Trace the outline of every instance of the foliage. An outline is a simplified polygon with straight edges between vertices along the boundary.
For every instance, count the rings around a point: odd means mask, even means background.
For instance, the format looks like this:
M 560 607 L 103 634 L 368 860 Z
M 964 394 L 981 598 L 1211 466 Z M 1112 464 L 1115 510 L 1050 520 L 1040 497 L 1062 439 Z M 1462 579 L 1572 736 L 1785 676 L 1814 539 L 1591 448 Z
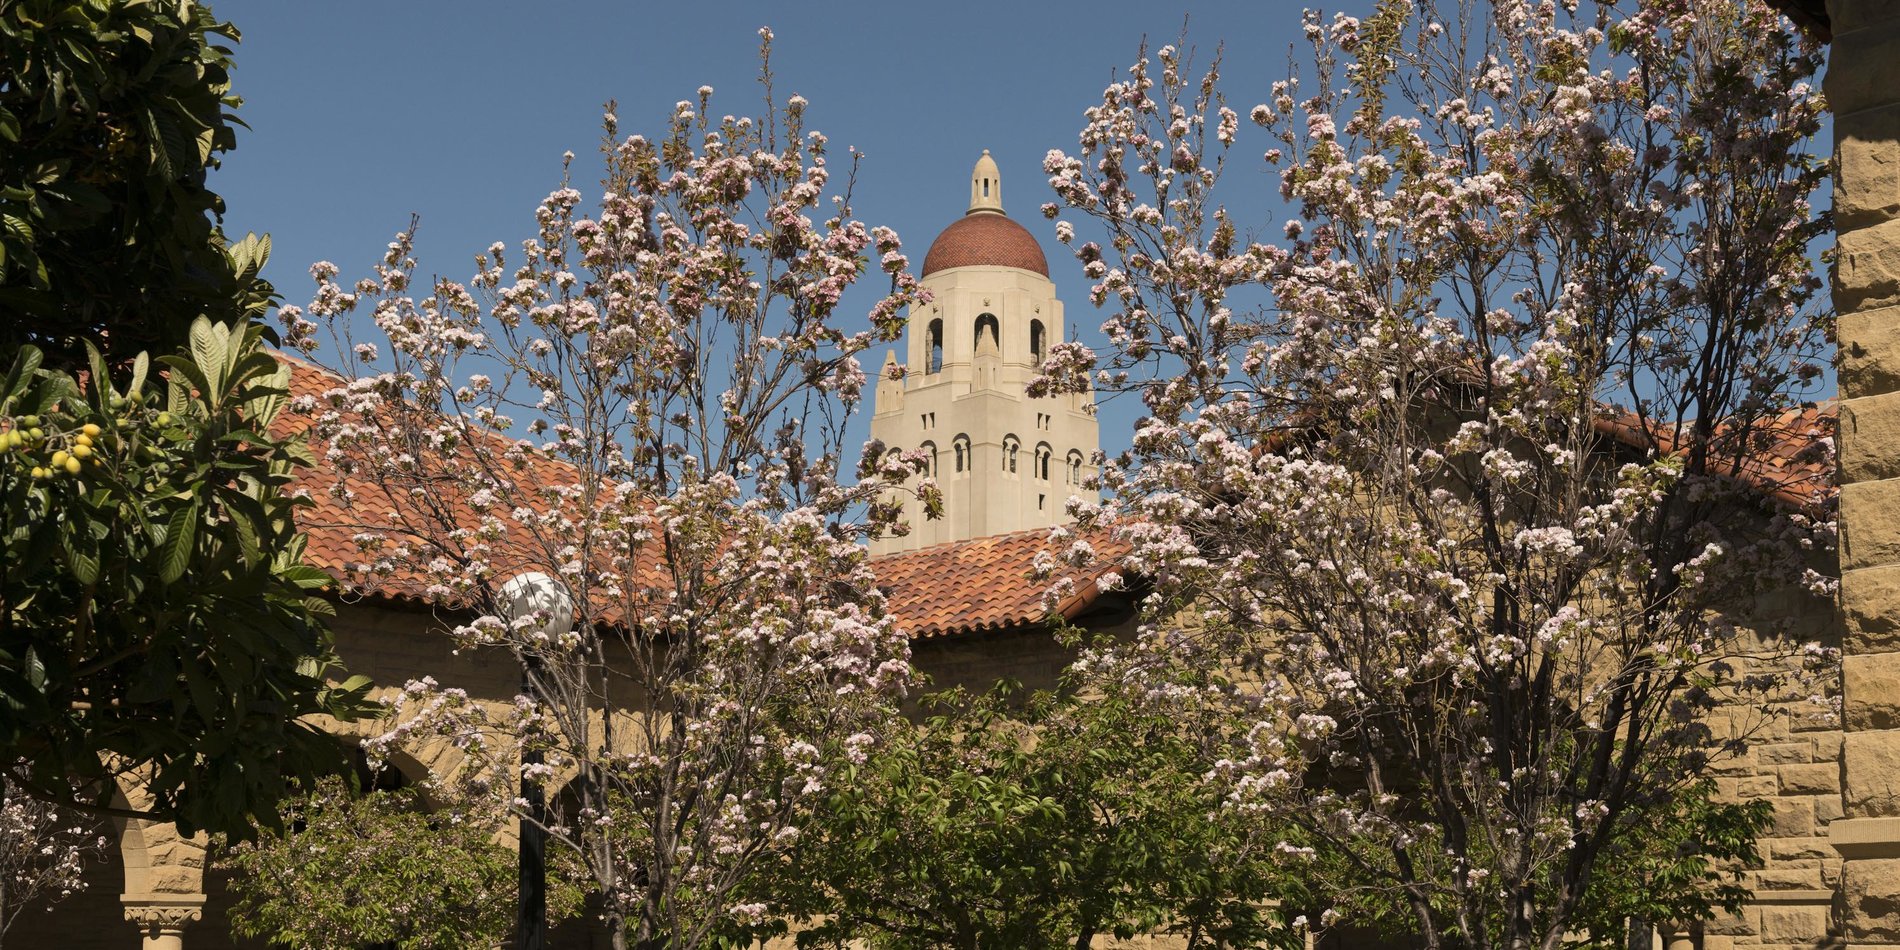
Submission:
M 403 950 L 503 946 L 515 921 L 516 853 L 493 840 L 496 828 L 455 813 L 431 814 L 415 790 L 359 791 L 340 777 L 325 777 L 287 806 L 287 827 L 231 849 L 223 860 L 234 871 L 230 886 L 237 899 L 229 915 L 236 933 L 306 950 L 348 950 L 367 945 L 384 945 Z M 565 883 L 553 888 L 555 918 L 572 916 L 580 907 L 580 889 Z
M 86 887 L 82 874 L 87 863 L 102 856 L 107 846 L 107 838 L 96 830 L 97 818 L 89 819 L 20 793 L 10 783 L 0 776 L 0 939 L 25 909 L 42 909 Z
M 805 99 L 774 100 L 763 117 L 715 118 L 709 86 L 676 108 L 662 137 L 622 136 L 611 105 L 605 121 L 603 199 L 591 218 L 566 182 L 541 204 L 518 266 L 495 243 L 469 286 L 441 279 L 420 300 L 409 294 L 411 234 L 399 236 L 372 279 L 345 287 L 327 262 L 312 268 L 320 286 L 308 311 L 339 335 L 342 383 L 305 405 L 358 514 L 362 562 L 352 579 L 370 588 L 394 584 L 468 612 L 452 634 L 459 647 L 513 656 L 531 682 L 512 706 L 497 710 L 429 678 L 407 684 L 391 732 L 369 744 L 373 753 L 449 739 L 468 751 L 468 765 L 448 781 L 552 832 L 551 848 L 579 856 L 620 946 L 688 948 L 737 939 L 768 922 L 769 907 L 738 896 L 751 874 L 789 849 L 827 780 L 826 764 L 894 714 L 893 700 L 909 679 L 906 642 L 887 617 L 867 566 L 862 540 L 895 518 L 874 500 L 926 462 L 871 447 L 855 485 L 839 473 L 847 420 L 860 402 L 866 378 L 857 355 L 902 333 L 901 309 L 917 297 L 895 234 L 851 218 L 849 177 L 836 189 L 825 137 L 805 128 Z M 846 328 L 840 300 L 854 281 L 881 273 L 890 283 L 861 327 Z M 498 596 L 506 581 L 532 571 L 555 576 L 559 589 L 521 606 Z M 516 786 L 564 781 L 546 818 Z M 315 348 L 305 310 L 282 310 L 292 341 Z M 349 313 L 368 309 L 375 340 L 357 343 Z
M 1177 718 L 1121 695 L 1038 694 L 1014 705 L 1002 688 L 979 698 L 948 690 L 925 700 L 942 710 L 921 724 L 897 724 L 873 755 L 838 772 L 819 820 L 803 837 L 791 868 L 777 879 L 787 891 L 788 908 L 819 923 L 797 934 L 799 947 L 866 945 L 904 950 L 995 947 L 1047 948 L 1092 946 L 1094 937 L 1169 932 L 1184 935 L 1190 948 L 1300 946 L 1300 939 L 1265 904 L 1281 881 L 1271 838 L 1220 807 L 1219 797 L 1199 780 L 1210 744 Z
M 1218 186 L 1243 122 L 1221 99 L 1218 61 L 1197 79 L 1180 48 L 1146 55 L 1088 111 L 1079 157 L 1051 151 L 1045 165 L 1062 204 L 1105 232 L 1104 244 L 1078 239 L 1075 221 L 1057 225 L 1089 276 L 1111 348 L 1101 359 L 1078 343 L 1054 346 L 1034 393 L 1101 385 L 1137 391 L 1150 411 L 1129 457 L 1103 474 L 1115 500 L 1077 510 L 1083 524 L 1111 524 L 1134 545 L 1125 565 L 1156 580 L 1137 646 L 1096 660 L 1103 675 L 1135 683 L 1178 665 L 1250 673 L 1197 691 L 1196 702 L 1228 705 L 1240 742 L 1214 772 L 1234 808 L 1298 830 L 1289 843 L 1354 871 L 1317 922 L 1369 900 L 1397 905 L 1423 947 L 1556 947 L 1588 919 L 1626 845 L 1682 809 L 1720 747 L 1701 717 L 1726 704 L 1742 728 L 1813 694 L 1797 668 L 1829 658 L 1739 610 L 1767 591 L 1833 591 L 1809 561 L 1833 544 L 1825 495 L 1767 504 L 1752 458 L 1786 439 L 1826 446 L 1795 408 L 1819 386 L 1828 326 L 1808 248 L 1829 226 L 1809 203 L 1829 165 L 1813 148 L 1824 106 L 1810 83 L 1821 56 L 1762 3 L 1673 0 L 1597 3 L 1383 3 L 1369 19 L 1308 17 L 1311 75 L 1284 80 L 1248 115 L 1274 139 L 1264 155 L 1297 213 L 1274 243 L 1218 203 Z M 1179 702 L 1171 677 L 1152 681 L 1157 701 Z
M 230 95 L 230 52 L 218 40 L 239 35 L 201 3 L 164 3 L 147 0 L 20 0 L 0 6 L 0 231 L 0 304 L 10 316 L 0 327 L 0 353 L 10 354 L 27 342 L 42 348 L 52 366 L 82 365 L 81 340 L 92 340 L 115 363 L 143 349 L 167 351 L 184 343 L 188 327 L 200 314 L 222 323 L 259 317 L 275 295 L 258 276 L 265 255 L 229 249 L 213 218 L 223 212 L 222 199 L 207 188 L 207 173 L 235 143 L 237 97 Z
M 1769 832 L 1774 810 L 1767 799 L 1727 803 L 1716 798 L 1715 781 L 1704 777 L 1662 807 L 1644 812 L 1645 824 L 1634 826 L 1606 849 L 1603 860 L 1616 872 L 1594 876 L 1581 903 L 1580 928 L 1605 950 L 1628 945 L 1623 932 L 1626 921 L 1681 922 L 1710 920 L 1718 910 L 1738 916 L 1752 894 L 1745 885 L 1744 870 L 1761 864 L 1757 842 Z
M 289 368 L 259 348 L 260 328 L 231 329 L 200 318 L 190 329 L 190 354 L 159 357 L 169 373 L 162 404 L 147 397 L 150 363 L 141 353 L 119 386 L 96 350 L 85 377 L 41 368 L 39 350 L 24 346 L 0 385 L 0 704 L 0 748 L 9 782 L 37 797 L 96 809 L 110 806 L 123 778 L 150 796 L 147 816 L 174 821 L 187 833 L 200 828 L 243 835 L 253 819 L 272 821 L 288 775 L 306 774 L 335 760 L 335 744 L 303 717 L 321 712 L 347 719 L 363 711 L 361 677 L 331 689 L 323 677 L 335 667 L 324 619 L 332 610 L 316 593 L 331 582 L 327 574 L 304 564 L 286 487 L 309 456 L 301 441 L 273 433 L 271 426 L 286 402 Z M 83 787 L 76 801 L 68 781 Z

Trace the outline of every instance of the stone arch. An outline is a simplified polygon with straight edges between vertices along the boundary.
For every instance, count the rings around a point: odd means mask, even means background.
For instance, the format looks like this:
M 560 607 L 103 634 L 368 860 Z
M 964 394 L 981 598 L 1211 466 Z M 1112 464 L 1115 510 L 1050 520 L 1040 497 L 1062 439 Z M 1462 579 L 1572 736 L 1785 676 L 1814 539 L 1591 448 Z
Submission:
M 182 950 L 185 926 L 202 919 L 206 896 L 203 886 L 209 840 L 203 832 L 188 837 L 180 834 L 174 824 L 137 818 L 114 817 L 125 883 L 120 898 L 126 919 L 143 935 L 145 950 Z M 155 801 L 135 774 L 120 777 L 113 805 L 128 810 L 147 810 Z

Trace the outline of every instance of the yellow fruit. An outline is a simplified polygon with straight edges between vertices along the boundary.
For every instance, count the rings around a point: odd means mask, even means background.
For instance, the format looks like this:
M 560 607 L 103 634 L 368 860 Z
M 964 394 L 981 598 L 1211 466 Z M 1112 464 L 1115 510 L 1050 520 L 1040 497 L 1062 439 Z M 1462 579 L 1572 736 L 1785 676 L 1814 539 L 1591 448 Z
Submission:
M 37 480 L 44 480 L 51 473 L 44 467 L 35 466 L 31 472 L 31 477 Z
M 169 425 L 172 420 L 172 418 L 169 412 L 160 412 L 157 417 L 156 421 L 159 426 Z
M 81 470 L 82 465 L 78 458 L 67 458 L 64 464 L 65 470 L 70 474 L 78 474 Z
M 89 441 L 83 441 L 75 444 L 70 453 L 75 457 L 81 459 L 86 458 L 92 454 L 92 449 Z
M 94 444 L 91 437 L 82 433 L 75 438 L 75 444 L 85 446 L 90 446 Z
M 81 428 L 82 437 L 90 438 L 99 436 L 102 430 L 98 425 L 91 423 L 87 423 Z
M 63 466 L 66 460 L 70 457 L 68 452 L 63 450 L 56 450 L 51 457 L 51 465 L 56 468 Z
M 44 436 L 43 430 L 37 427 L 31 427 L 28 432 L 28 436 L 30 439 L 37 440 L 43 438 Z

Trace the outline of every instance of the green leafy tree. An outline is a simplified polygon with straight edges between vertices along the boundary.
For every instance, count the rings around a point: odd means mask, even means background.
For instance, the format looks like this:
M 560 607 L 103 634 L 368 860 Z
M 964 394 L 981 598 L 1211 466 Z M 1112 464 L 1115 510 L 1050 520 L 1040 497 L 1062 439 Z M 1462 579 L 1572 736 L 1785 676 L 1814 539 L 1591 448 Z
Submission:
M 237 872 L 230 885 L 238 899 L 229 916 L 236 933 L 306 950 L 344 950 L 373 945 L 412 950 L 503 946 L 515 922 L 515 852 L 493 840 L 496 824 L 458 814 L 429 814 L 413 789 L 360 792 L 342 778 L 330 777 L 320 780 L 289 807 L 290 827 L 231 849 L 224 860 Z M 574 915 L 581 906 L 581 890 L 561 876 L 550 889 L 550 917 L 557 919 Z
M 799 947 L 845 946 L 855 941 L 882 948 L 1086 948 L 1097 937 L 1172 931 L 1197 949 L 1297 945 L 1299 940 L 1270 902 L 1287 881 L 1279 866 L 1288 857 L 1230 813 L 1200 780 L 1206 745 L 1190 720 L 1163 714 L 1118 692 L 1087 695 L 1039 693 L 1018 704 L 1001 688 L 978 698 L 951 690 L 928 700 L 940 710 L 923 723 L 900 728 L 866 761 L 835 774 L 820 824 L 806 830 L 796 864 L 778 879 L 789 887 L 784 905 L 819 922 L 797 936 Z
M 169 372 L 162 403 L 147 397 L 150 363 L 141 353 L 119 385 L 96 350 L 85 376 L 40 368 L 40 351 L 24 346 L 0 384 L 0 704 L 0 762 L 12 783 L 43 799 L 99 810 L 109 808 L 119 781 L 129 778 L 150 796 L 144 815 L 174 821 L 187 833 L 199 828 L 245 835 L 254 818 L 271 824 L 288 779 L 338 765 L 336 745 L 309 717 L 316 713 L 349 719 L 366 711 L 364 678 L 326 685 L 337 664 L 324 620 L 332 608 L 317 595 L 332 579 L 302 561 L 304 542 L 291 520 L 297 501 L 285 490 L 309 455 L 301 440 L 275 435 L 270 426 L 288 399 L 289 368 L 260 348 L 260 327 L 228 328 L 201 318 L 190 330 L 190 355 L 159 358 Z
M 181 344 L 192 321 L 202 314 L 224 323 L 259 316 L 275 295 L 259 275 L 263 253 L 233 253 L 217 224 L 223 200 L 206 186 L 207 173 L 235 143 L 237 98 L 230 93 L 231 51 L 218 41 L 239 36 L 201 3 L 164 3 L 145 0 L 11 0 L 0 4 L 0 311 L 0 354 L 10 355 L 26 342 L 41 347 L 52 366 L 82 365 L 82 341 L 92 340 L 115 362 L 142 350 L 164 351 Z

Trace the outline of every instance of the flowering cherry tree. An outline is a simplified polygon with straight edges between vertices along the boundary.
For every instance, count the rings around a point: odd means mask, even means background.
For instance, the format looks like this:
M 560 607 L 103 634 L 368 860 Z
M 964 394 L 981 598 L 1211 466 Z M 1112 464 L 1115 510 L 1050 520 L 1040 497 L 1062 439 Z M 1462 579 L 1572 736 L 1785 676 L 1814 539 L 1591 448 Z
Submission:
M 0 940 L 24 911 L 42 909 L 85 888 L 85 866 L 103 858 L 108 842 L 95 826 L 101 822 L 94 816 L 83 816 L 47 802 L 27 796 L 9 780 L 0 782 L 0 866 Z
M 767 70 L 765 116 L 715 116 L 708 86 L 677 106 L 660 138 L 623 135 L 611 103 L 605 118 L 603 197 L 593 213 L 565 182 L 535 210 L 537 230 L 515 253 L 495 243 L 467 285 L 440 279 L 415 297 L 410 233 L 396 239 L 373 277 L 349 287 L 319 263 L 315 301 L 282 314 L 291 336 L 313 349 L 319 319 L 337 334 L 343 382 L 303 408 L 345 479 L 338 488 L 359 518 L 359 584 L 409 586 L 444 608 L 461 649 L 507 651 L 520 661 L 528 682 L 511 707 L 493 708 L 433 679 L 413 682 L 396 699 L 393 729 L 369 745 L 375 754 L 451 741 L 468 759 L 453 777 L 459 799 L 513 812 L 579 857 L 618 946 L 689 948 L 748 934 L 771 914 L 746 883 L 794 842 L 836 756 L 857 757 L 910 678 L 907 646 L 886 615 L 865 563 L 864 538 L 892 526 L 897 508 L 876 501 L 923 464 L 867 445 L 859 472 L 840 471 L 846 424 L 867 382 L 858 354 L 902 333 L 901 309 L 920 297 L 894 232 L 852 218 L 849 169 L 839 175 L 823 134 L 806 129 L 803 97 L 775 103 Z M 889 288 L 852 327 L 843 308 L 846 288 L 874 276 Z M 511 606 L 502 586 L 532 571 L 557 580 Z M 516 778 L 555 789 L 545 813 L 530 793 L 516 797 Z M 366 311 L 375 332 L 360 340 L 349 315 Z
M 1137 392 L 1149 412 L 1124 463 L 1104 470 L 1113 501 L 1077 510 L 1084 526 L 1112 521 L 1135 546 L 1125 566 L 1155 581 L 1138 647 L 1091 660 L 1098 674 L 1146 681 L 1155 697 L 1221 704 L 1251 728 L 1213 774 L 1232 806 L 1293 829 L 1282 851 L 1348 869 L 1316 925 L 1371 903 L 1404 909 L 1404 926 L 1430 947 L 1558 947 L 1576 927 L 1605 849 L 1665 817 L 1721 751 L 1704 719 L 1719 705 L 1748 727 L 1804 695 L 1800 661 L 1825 657 L 1738 610 L 1764 591 L 1794 587 L 1826 596 L 1833 581 L 1815 569 L 1833 534 L 1822 496 L 1768 480 L 1756 459 L 1791 438 L 1826 452 L 1827 438 L 1797 405 L 1818 387 L 1829 314 L 1819 311 L 1809 246 L 1830 225 L 1809 203 L 1829 167 L 1812 149 L 1824 105 L 1810 82 L 1820 55 L 1759 1 L 1381 3 L 1369 19 L 1305 17 L 1312 64 L 1248 110 L 1293 216 L 1275 237 L 1221 204 L 1221 179 L 1244 123 L 1220 94 L 1219 64 L 1197 73 L 1180 47 L 1148 52 L 1088 110 L 1078 155 L 1050 152 L 1045 166 L 1060 201 L 1045 207 L 1091 280 L 1109 350 L 1054 346 L 1034 392 L 1102 387 Z M 1174 672 L 1225 670 L 1209 687 Z

